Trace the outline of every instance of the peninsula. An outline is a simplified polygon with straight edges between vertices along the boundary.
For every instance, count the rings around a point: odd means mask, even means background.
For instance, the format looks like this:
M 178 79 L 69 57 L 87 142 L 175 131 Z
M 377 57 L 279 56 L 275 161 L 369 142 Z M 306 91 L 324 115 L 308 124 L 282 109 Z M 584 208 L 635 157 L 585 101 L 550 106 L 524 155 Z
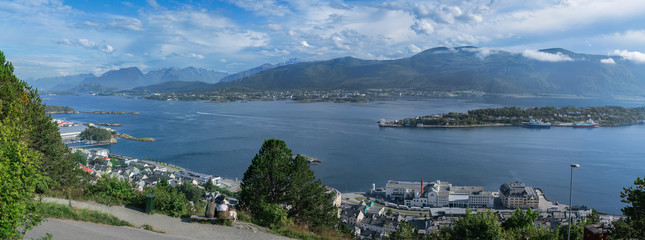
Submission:
M 382 119 L 378 122 L 380 127 L 407 127 L 452 128 L 477 127 L 519 126 L 533 119 L 551 123 L 552 126 L 567 127 L 577 126 L 575 124 L 591 120 L 601 126 L 619 126 L 637 124 L 641 124 L 645 122 L 645 107 L 633 108 L 628 108 L 617 106 L 583 107 L 572 107 L 568 106 L 559 108 L 553 107 L 546 107 L 524 108 L 514 107 L 490 108 L 471 110 L 466 113 L 454 113 L 454 112 L 421 116 L 399 120 L 389 121 Z

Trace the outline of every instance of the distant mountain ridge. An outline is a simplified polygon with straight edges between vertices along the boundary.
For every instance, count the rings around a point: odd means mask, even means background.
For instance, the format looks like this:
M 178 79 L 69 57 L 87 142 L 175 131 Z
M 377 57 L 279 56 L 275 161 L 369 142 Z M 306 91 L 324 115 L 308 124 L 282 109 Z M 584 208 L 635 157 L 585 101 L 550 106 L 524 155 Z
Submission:
M 221 78 L 229 75 L 229 73 L 209 70 L 194 67 L 178 68 L 165 68 L 151 71 L 145 74 L 138 67 L 131 67 L 115 70 L 110 70 L 99 76 L 91 74 L 81 74 L 77 75 L 36 79 L 27 81 L 32 85 L 42 90 L 70 90 L 74 92 L 95 92 L 95 89 L 106 91 L 125 90 L 137 87 L 152 85 L 170 81 L 177 81 L 214 83 L 218 82 Z
M 305 62 L 295 59 L 279 64 L 267 64 L 223 77 L 224 73 L 189 67 L 184 69 L 168 68 L 152 71 L 144 74 L 137 68 L 126 68 L 107 72 L 100 76 L 88 75 L 76 75 L 69 78 L 79 83 L 88 84 L 95 82 L 100 85 L 84 85 L 83 89 L 131 89 L 135 92 L 201 92 L 229 88 L 265 90 L 325 90 L 348 89 L 389 88 L 400 88 L 436 91 L 479 91 L 495 95 L 558 96 L 611 97 L 645 97 L 645 64 L 636 63 L 619 56 L 594 55 L 574 52 L 560 48 L 554 48 L 516 53 L 492 49 L 466 46 L 452 48 L 444 47 L 432 48 L 409 57 L 391 60 L 365 60 L 352 57 L 339 58 L 323 61 Z
M 287 61 L 283 63 L 275 64 L 276 65 L 267 63 L 257 67 L 249 69 L 244 71 L 229 75 L 221 79 L 220 82 L 230 82 L 241 78 L 248 77 L 256 73 L 258 73 L 272 68 L 294 64 L 301 62 L 302 61 L 298 58 L 292 58 Z
M 490 94 L 513 95 L 566 95 L 596 97 L 635 96 L 645 96 L 645 65 L 632 62 L 619 56 L 606 56 L 576 53 L 563 49 L 557 48 L 517 53 L 468 46 L 453 48 L 442 47 L 429 49 L 410 57 L 393 60 L 364 60 L 351 57 L 340 58 L 324 61 L 298 63 L 269 69 L 229 82 L 217 83 L 214 88 L 241 87 L 255 89 L 324 89 L 409 88 L 444 91 L 477 90 Z M 600 60 L 613 59 L 608 63 Z

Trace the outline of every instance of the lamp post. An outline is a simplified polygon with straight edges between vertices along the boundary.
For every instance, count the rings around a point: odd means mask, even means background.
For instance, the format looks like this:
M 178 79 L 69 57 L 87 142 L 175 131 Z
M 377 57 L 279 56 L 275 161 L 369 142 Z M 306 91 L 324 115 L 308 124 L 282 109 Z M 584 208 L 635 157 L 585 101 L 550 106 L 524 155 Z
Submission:
M 572 181 L 573 169 L 576 168 L 580 168 L 580 165 L 578 164 L 571 164 L 570 166 L 571 170 L 570 181 L 570 199 L 569 210 L 568 233 L 567 240 L 570 240 L 570 236 L 572 220 L 572 215 L 571 217 L 572 209 Z

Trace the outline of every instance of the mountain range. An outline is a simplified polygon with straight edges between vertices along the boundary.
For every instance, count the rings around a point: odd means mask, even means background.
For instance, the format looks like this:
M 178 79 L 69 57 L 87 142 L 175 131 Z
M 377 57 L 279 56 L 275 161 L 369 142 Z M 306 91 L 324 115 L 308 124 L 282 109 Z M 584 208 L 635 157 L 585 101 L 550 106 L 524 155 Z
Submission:
M 645 65 L 633 62 L 618 56 L 607 56 L 575 53 L 565 49 L 557 48 L 521 53 L 516 53 L 472 47 L 445 48 L 441 47 L 427 50 L 410 57 L 392 60 L 364 60 L 348 57 L 316 62 L 306 62 L 273 68 L 230 82 L 213 85 L 219 87 L 243 87 L 255 89 L 349 89 L 384 88 L 407 88 L 442 91 L 476 90 L 492 94 L 534 95 L 567 95 L 597 97 L 636 96 L 645 96 Z
M 440 47 L 426 50 L 410 57 L 390 60 L 364 60 L 351 57 L 338 58 L 324 61 L 302 62 L 296 59 L 280 64 L 267 64 L 241 72 L 225 76 L 225 73 L 193 68 L 176 69 L 170 68 L 153 71 L 143 74 L 138 68 L 126 68 L 107 72 L 99 77 L 86 75 L 78 84 L 98 83 L 105 88 L 133 89 L 142 92 L 203 91 L 234 87 L 261 90 L 322 90 L 345 89 L 400 88 L 436 91 L 482 91 L 488 94 L 548 96 L 559 95 L 597 97 L 645 96 L 645 65 L 617 56 L 596 55 L 577 53 L 564 49 L 556 48 L 518 53 L 474 47 L 462 47 L 452 48 Z M 70 77 L 77 81 L 82 78 L 78 75 Z
M 56 91 L 67 90 L 84 92 L 89 91 L 99 91 L 108 89 L 115 90 L 126 90 L 141 86 L 145 86 L 172 81 L 179 81 L 194 82 L 198 81 L 206 83 L 215 83 L 224 77 L 230 74 L 226 72 L 215 71 L 192 67 L 181 68 L 165 68 L 151 71 L 145 74 L 138 67 L 122 68 L 121 69 L 108 71 L 98 77 L 93 74 L 82 74 L 70 76 L 44 78 L 27 81 L 32 85 L 41 90 Z

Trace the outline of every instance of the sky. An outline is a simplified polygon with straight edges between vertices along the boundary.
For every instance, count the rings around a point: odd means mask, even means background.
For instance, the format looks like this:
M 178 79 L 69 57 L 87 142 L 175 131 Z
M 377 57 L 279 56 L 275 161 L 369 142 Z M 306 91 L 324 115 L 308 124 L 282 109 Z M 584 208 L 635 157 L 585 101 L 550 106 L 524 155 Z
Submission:
M 303 61 L 316 61 L 348 56 L 364 59 L 393 59 L 411 56 L 424 50 L 435 47 L 479 46 L 484 50 L 504 50 L 547 61 L 567 61 L 567 56 L 541 53 L 535 50 L 549 48 L 564 48 L 575 52 L 608 55 L 605 63 L 612 64 L 611 56 L 619 56 L 645 64 L 645 0 L 539 0 L 533 1 L 511 0 L 475 0 L 465 1 L 443 0 L 428 1 L 414 0 L 373 1 L 363 0 L 206 0 L 202 1 L 156 0 L 137 1 L 97 0 L 0 0 L 0 49 L 14 65 L 16 75 L 24 79 L 92 73 L 98 75 L 110 70 L 126 67 L 138 67 L 144 72 L 169 67 L 195 67 L 234 73 L 268 63 L 280 63 L 296 57 Z

